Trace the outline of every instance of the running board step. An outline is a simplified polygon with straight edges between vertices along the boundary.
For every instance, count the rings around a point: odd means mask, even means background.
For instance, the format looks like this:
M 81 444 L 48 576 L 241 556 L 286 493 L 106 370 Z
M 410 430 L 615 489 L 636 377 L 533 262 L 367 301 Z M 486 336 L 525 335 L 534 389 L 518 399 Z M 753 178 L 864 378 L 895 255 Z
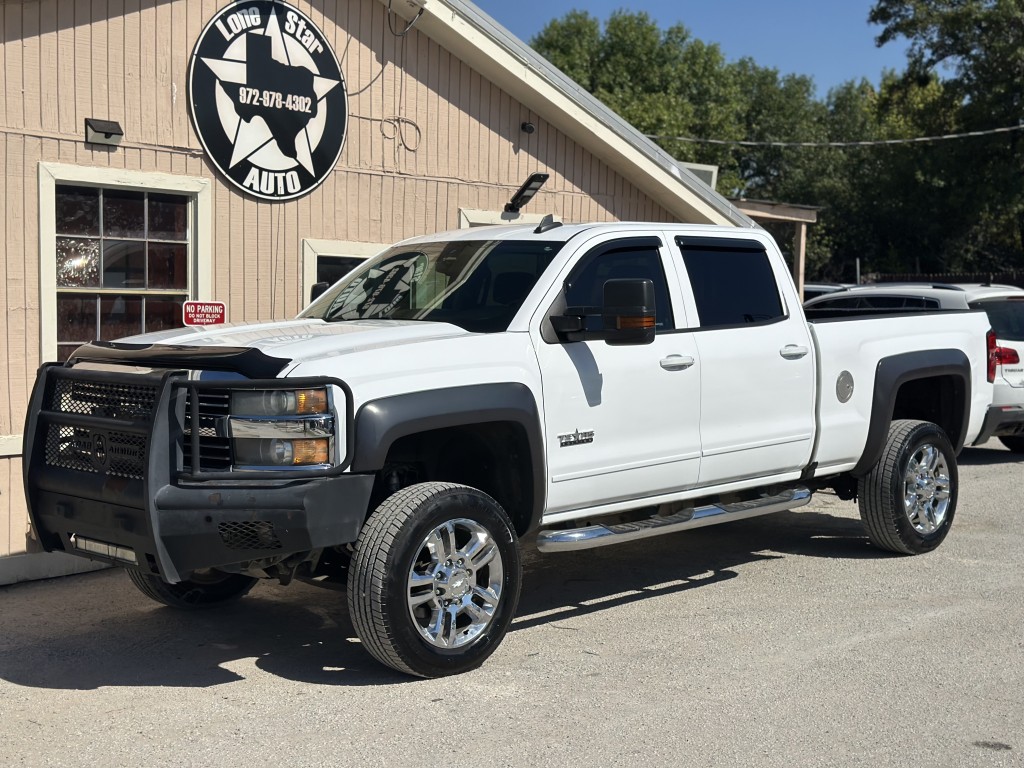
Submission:
M 580 528 L 542 531 L 538 534 L 537 547 L 541 552 L 559 552 L 593 548 L 671 533 L 793 509 L 807 504 L 812 496 L 810 490 L 804 487 L 797 487 L 776 495 L 733 504 L 708 505 L 666 516 L 654 516 L 634 522 L 609 525 L 596 525 Z

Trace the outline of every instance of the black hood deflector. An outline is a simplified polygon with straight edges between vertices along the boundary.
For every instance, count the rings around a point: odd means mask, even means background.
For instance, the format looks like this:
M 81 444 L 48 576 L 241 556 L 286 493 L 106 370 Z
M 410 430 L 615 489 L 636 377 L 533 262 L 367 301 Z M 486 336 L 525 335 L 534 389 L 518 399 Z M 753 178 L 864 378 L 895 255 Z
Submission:
M 247 347 L 165 345 L 137 344 L 118 342 L 93 341 L 78 348 L 69 359 L 69 364 L 87 361 L 92 362 L 131 364 L 149 367 L 206 370 L 238 373 L 250 379 L 273 379 L 291 363 L 291 359 L 272 357 L 255 348 Z

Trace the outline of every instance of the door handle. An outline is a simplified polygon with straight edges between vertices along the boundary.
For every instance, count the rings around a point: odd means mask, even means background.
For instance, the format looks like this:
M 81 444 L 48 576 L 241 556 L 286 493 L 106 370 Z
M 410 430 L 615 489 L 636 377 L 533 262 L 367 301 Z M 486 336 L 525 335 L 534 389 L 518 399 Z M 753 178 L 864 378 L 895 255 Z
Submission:
M 804 346 L 789 344 L 780 349 L 780 354 L 783 358 L 791 360 L 799 359 L 808 354 L 808 348 Z
M 695 361 L 693 357 L 674 354 L 660 360 L 661 367 L 666 370 L 684 370 L 694 365 Z

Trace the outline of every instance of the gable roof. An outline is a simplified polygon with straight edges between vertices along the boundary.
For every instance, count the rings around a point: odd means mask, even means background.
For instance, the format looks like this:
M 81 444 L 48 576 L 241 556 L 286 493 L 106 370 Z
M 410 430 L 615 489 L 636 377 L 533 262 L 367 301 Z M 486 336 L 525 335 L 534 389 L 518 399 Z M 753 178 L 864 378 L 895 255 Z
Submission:
M 757 227 L 755 223 L 725 198 L 708 187 L 680 163 L 468 0 L 396 0 L 395 4 L 411 19 L 418 12 L 415 26 L 509 94 L 605 162 L 682 222 L 721 224 L 744 227 Z

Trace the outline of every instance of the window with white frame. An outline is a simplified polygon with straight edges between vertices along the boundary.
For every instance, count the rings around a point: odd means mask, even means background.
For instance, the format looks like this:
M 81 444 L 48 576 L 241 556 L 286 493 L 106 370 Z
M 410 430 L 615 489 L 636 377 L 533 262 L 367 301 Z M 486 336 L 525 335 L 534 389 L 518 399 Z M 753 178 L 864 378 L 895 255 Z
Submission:
M 208 179 L 161 173 L 40 163 L 40 288 L 42 360 L 64 360 L 81 344 L 95 339 L 106 340 L 182 326 L 182 304 L 188 299 L 209 300 L 211 276 L 211 193 Z
M 518 212 L 514 213 L 477 209 L 459 208 L 459 228 L 463 229 L 481 226 L 500 225 L 519 225 L 540 224 L 544 218 L 544 214 L 535 214 Z M 561 218 L 556 216 L 553 220 L 561 222 Z
M 55 191 L 57 358 L 63 362 L 80 344 L 96 339 L 107 340 L 182 326 L 182 305 L 190 296 L 190 244 L 189 199 L 187 195 L 59 184 Z
M 388 244 L 303 238 L 303 303 L 311 300 L 311 290 L 318 282 L 332 284 L 370 257 L 375 255 L 386 248 Z

